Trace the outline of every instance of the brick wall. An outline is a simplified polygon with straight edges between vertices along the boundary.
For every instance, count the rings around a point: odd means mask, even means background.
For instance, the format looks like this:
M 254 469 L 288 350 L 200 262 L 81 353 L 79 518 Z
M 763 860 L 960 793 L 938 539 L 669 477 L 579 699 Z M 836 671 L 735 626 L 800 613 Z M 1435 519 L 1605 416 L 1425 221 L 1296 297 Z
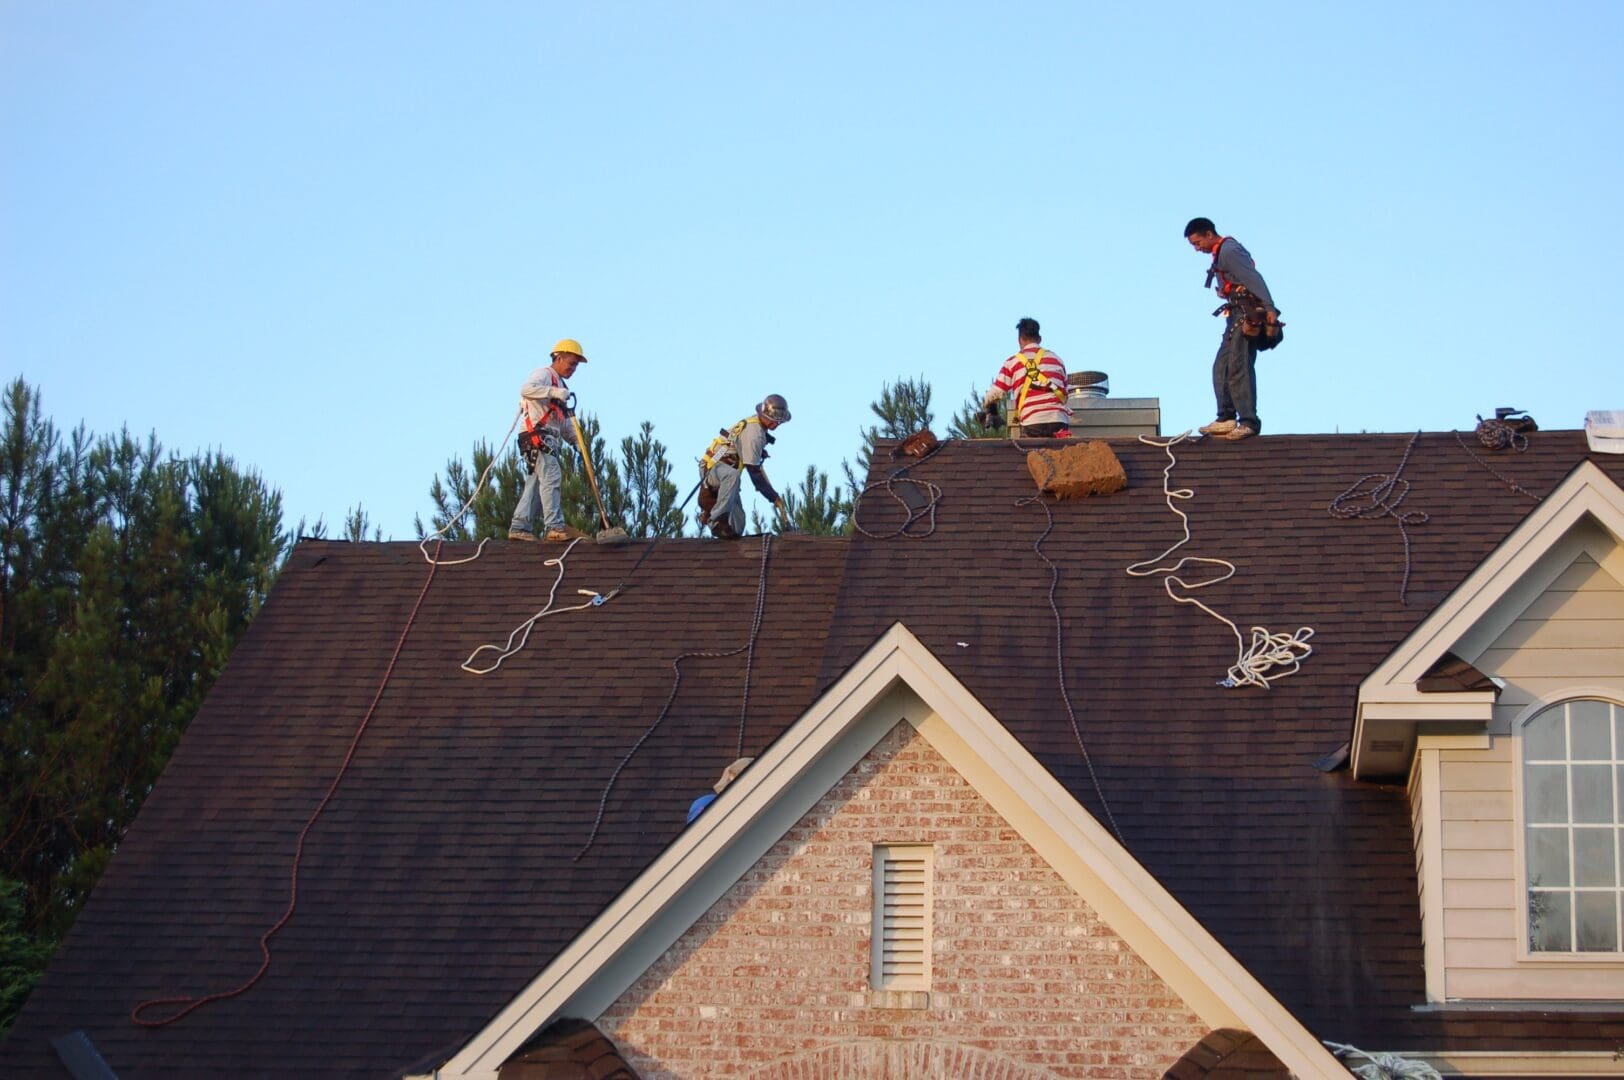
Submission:
M 1186 1006 L 909 725 L 901 723 L 597 1021 L 644 1078 L 732 1076 L 793 1077 L 955 1076 L 1018 1079 L 1043 1077 L 1158 1077 L 1208 1031 Z M 933 970 L 928 1008 L 879 1008 L 869 986 L 872 845 L 929 842 L 935 850 Z

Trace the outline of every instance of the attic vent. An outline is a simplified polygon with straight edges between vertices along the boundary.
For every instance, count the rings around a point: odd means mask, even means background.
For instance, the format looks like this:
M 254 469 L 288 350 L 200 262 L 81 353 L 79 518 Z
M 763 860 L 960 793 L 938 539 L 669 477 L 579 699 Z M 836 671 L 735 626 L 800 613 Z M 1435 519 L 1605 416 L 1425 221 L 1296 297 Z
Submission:
M 873 856 L 873 886 L 874 904 L 871 955 L 871 985 L 878 990 L 927 990 L 930 976 L 932 847 L 928 845 L 875 845 Z

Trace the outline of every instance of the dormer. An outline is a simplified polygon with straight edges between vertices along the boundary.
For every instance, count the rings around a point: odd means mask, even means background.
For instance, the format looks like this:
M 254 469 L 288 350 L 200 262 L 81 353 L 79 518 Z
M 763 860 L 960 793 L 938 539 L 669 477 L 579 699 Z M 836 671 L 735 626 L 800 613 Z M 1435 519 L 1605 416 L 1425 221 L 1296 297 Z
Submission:
M 1406 779 L 1411 803 L 1430 1002 L 1624 1000 L 1624 603 L 1624 492 L 1595 465 L 1584 461 L 1361 684 L 1350 760 L 1356 777 Z

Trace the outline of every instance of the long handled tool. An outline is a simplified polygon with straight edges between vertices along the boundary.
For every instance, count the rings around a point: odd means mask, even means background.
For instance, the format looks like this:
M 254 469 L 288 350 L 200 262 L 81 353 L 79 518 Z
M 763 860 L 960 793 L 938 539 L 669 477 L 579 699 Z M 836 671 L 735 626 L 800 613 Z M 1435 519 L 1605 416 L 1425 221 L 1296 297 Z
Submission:
M 598 507 L 604 528 L 595 535 L 595 542 L 601 544 L 619 544 L 629 542 L 630 538 L 624 528 L 611 525 L 607 517 L 596 480 L 585 437 L 573 407 L 573 394 L 564 408 L 572 423 L 579 447 L 581 451 L 586 473 Z

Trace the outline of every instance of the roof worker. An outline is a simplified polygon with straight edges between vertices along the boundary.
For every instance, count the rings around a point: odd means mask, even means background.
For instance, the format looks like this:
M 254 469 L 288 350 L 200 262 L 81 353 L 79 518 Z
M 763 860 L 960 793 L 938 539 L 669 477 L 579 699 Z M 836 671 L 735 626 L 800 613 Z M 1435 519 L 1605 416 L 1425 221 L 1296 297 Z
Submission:
M 1213 256 L 1206 283 L 1226 302 L 1214 313 L 1226 316 L 1224 333 L 1213 364 L 1212 379 L 1216 402 L 1216 420 L 1199 428 L 1201 434 L 1238 442 L 1258 434 L 1261 429 L 1256 403 L 1255 361 L 1260 348 L 1271 348 L 1280 340 L 1279 314 L 1267 286 L 1248 251 L 1237 240 L 1220 236 L 1212 220 L 1199 216 L 1186 223 L 1185 238 L 1196 251 Z
M 713 535 L 721 540 L 742 537 L 746 518 L 740 495 L 740 469 L 747 471 L 757 491 L 774 506 L 787 522 L 787 512 L 781 497 L 772 486 L 762 465 L 768 454 L 767 445 L 775 441 L 772 430 L 792 419 L 785 397 L 770 393 L 756 407 L 754 414 L 721 431 L 701 459 L 702 482 L 699 497 L 701 525 L 708 525 Z
M 983 400 L 983 410 L 987 410 L 997 401 L 1013 393 L 1014 403 L 1007 413 L 1011 423 L 1020 425 L 1023 435 L 1037 438 L 1070 437 L 1069 424 L 1070 410 L 1066 403 L 1067 374 L 1061 358 L 1041 346 L 1040 326 L 1037 320 L 1026 316 L 1016 323 L 1018 351 L 1005 360 Z
M 742 757 L 737 759 L 726 768 L 714 786 L 714 793 L 702 795 L 694 800 L 687 813 L 686 823 L 692 823 L 753 761 L 753 757 Z
M 565 542 L 586 536 L 565 522 L 562 507 L 562 470 L 558 456 L 565 446 L 576 442 L 563 405 L 571 395 L 566 381 L 587 359 L 578 340 L 560 339 L 552 348 L 550 365 L 535 369 L 520 388 L 524 428 L 517 438 L 529 469 L 509 527 L 508 539 L 535 542 L 538 538 L 532 529 L 538 510 L 542 515 L 546 541 Z

